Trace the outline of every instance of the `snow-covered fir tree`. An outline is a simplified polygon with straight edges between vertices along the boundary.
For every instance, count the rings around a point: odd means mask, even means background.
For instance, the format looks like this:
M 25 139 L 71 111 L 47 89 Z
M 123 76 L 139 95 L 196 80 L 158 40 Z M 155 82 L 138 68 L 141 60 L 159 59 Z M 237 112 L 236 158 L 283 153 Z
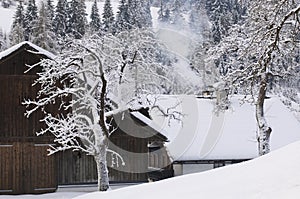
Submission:
M 211 1 L 206 1 L 206 6 L 207 14 L 211 23 L 212 23 L 212 41 L 217 44 L 221 41 L 223 37 L 227 36 L 228 32 L 228 31 L 232 25 L 238 23 L 242 18 L 243 13 L 244 15 L 244 10 L 245 8 L 241 5 L 239 1 L 235 0 L 213 0 Z
M 138 28 L 151 27 L 152 23 L 152 21 L 150 9 L 150 5 L 148 1 L 140 0 L 128 0 L 128 20 L 132 28 Z
M 54 22 L 55 10 L 53 3 L 53 1 L 51 0 L 47 0 L 45 7 L 45 9 L 47 20 L 49 20 L 51 22 L 50 27 L 51 30 L 54 31 L 54 27 L 53 26 Z
M 298 75 L 297 70 L 299 67 L 299 31 L 300 25 L 298 19 L 300 12 L 300 4 L 293 0 L 281 1 L 265 1 L 253 0 L 249 2 L 248 11 L 244 22 L 232 28 L 229 35 L 223 39 L 217 47 L 212 49 L 210 53 L 214 59 L 218 59 L 222 56 L 226 55 L 226 60 L 225 64 L 229 71 L 223 79 L 232 91 L 252 96 L 252 101 L 255 106 L 256 112 L 256 118 L 258 129 L 257 136 L 259 155 L 264 155 L 270 151 L 270 146 L 269 142 L 272 130 L 265 117 L 265 111 L 264 106 L 268 93 L 278 94 L 282 92 L 283 87 L 279 83 L 286 79 L 290 79 Z
M 118 9 L 116 17 L 115 24 L 116 31 L 117 33 L 120 32 L 131 29 L 131 26 L 129 22 L 129 17 L 127 1 L 125 0 L 121 0 Z
M 5 32 L 4 34 L 2 30 L 0 30 L 0 52 L 8 48 L 8 43 L 7 38 Z
M 24 41 L 24 28 L 25 24 L 24 19 L 25 14 L 24 13 L 24 9 L 23 5 L 22 0 L 19 0 L 18 3 L 18 5 L 15 13 L 13 23 L 10 32 L 9 36 L 10 44 L 13 45 L 17 44 L 23 41 Z
M 115 24 L 114 14 L 112 8 L 111 1 L 109 0 L 105 0 L 103 13 L 102 14 L 102 21 L 103 31 L 106 32 L 113 33 L 115 32 L 115 28 L 114 24 Z
M 38 14 L 38 10 L 36 5 L 35 0 L 29 0 L 28 3 L 25 14 L 24 19 L 24 39 L 28 41 L 32 39 L 32 36 L 33 30 L 36 26 L 37 24 Z
M 70 6 L 70 18 L 68 22 L 67 32 L 70 36 L 76 38 L 74 39 L 79 39 L 83 37 L 86 31 L 87 20 L 86 17 L 86 10 L 85 1 L 83 0 L 72 0 Z
M 218 43 L 221 41 L 222 37 L 226 36 L 227 32 L 230 27 L 230 23 L 229 6 L 229 0 L 213 0 L 211 1 L 206 1 L 206 7 L 207 11 L 210 21 L 212 24 L 212 38 L 213 42 Z
M 183 9 L 182 11 L 183 6 L 182 2 L 179 0 L 174 0 L 173 4 L 172 2 L 171 12 L 170 22 L 173 24 L 183 25 L 184 20 L 182 15 L 183 11 Z
M 37 26 L 33 29 L 33 34 L 32 32 L 33 37 L 32 38 L 32 42 L 41 47 L 49 51 L 54 52 L 57 46 L 56 45 L 56 41 L 54 32 L 51 30 L 52 26 L 52 20 L 49 19 L 49 10 L 46 9 L 46 4 L 45 6 L 44 2 L 41 2 L 39 13 L 39 17 L 37 22 Z
M 62 38 L 64 38 L 67 34 L 67 27 L 69 19 L 69 14 L 68 12 L 69 8 L 67 0 L 58 0 L 55 11 L 55 16 L 53 22 L 53 30 L 57 37 Z
M 92 8 L 90 18 L 91 20 L 89 26 L 91 33 L 91 34 L 99 32 L 101 29 L 101 20 L 98 7 L 97 4 L 97 0 L 95 0 L 92 6 Z
M 146 0 L 140 0 L 142 1 L 138 1 L 140 2 L 141 12 L 141 23 L 145 25 L 142 26 L 146 28 L 152 27 L 152 23 L 151 8 L 150 10 L 151 6 L 150 1 Z
M 209 39 L 210 31 L 210 23 L 208 17 L 206 13 L 205 7 L 205 3 L 201 1 L 195 1 L 195 3 L 191 4 L 191 9 L 189 15 L 189 23 L 191 31 L 196 34 L 201 36 L 202 38 L 199 39 L 203 40 L 207 40 Z
M 158 12 L 159 16 L 158 19 L 163 22 L 170 22 L 170 9 L 168 5 L 169 0 L 160 0 L 159 7 L 160 8 Z

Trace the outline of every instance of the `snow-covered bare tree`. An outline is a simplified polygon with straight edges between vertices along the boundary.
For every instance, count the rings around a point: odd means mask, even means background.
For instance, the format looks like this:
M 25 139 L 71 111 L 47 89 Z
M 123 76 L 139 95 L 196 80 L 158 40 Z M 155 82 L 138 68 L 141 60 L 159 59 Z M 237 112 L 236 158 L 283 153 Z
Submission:
M 272 129 L 268 124 L 264 112 L 264 103 L 268 93 L 282 90 L 280 82 L 285 79 L 290 78 L 297 74 L 297 67 L 299 70 L 299 49 L 300 45 L 299 36 L 299 32 L 300 28 L 299 19 L 300 6 L 299 1 L 291 0 L 286 0 L 274 1 L 276 0 L 264 1 L 254 0 L 249 2 L 249 6 L 245 22 L 241 25 L 237 25 L 231 29 L 229 36 L 223 39 L 217 48 L 210 50 L 213 57 L 217 59 L 221 56 L 226 56 L 226 65 L 228 69 L 228 73 L 223 79 L 235 92 L 239 92 L 247 95 L 251 95 L 256 107 L 256 117 L 258 128 L 257 136 L 259 152 L 259 155 L 264 155 L 270 151 L 269 141 Z M 272 83 L 272 91 L 270 89 Z
M 149 106 L 150 101 L 146 99 L 148 94 L 153 91 L 157 94 L 159 90 L 158 80 L 167 81 L 167 79 L 156 73 L 157 69 L 164 67 L 161 63 L 157 63 L 155 57 L 151 57 L 156 49 L 152 47 L 158 43 L 148 34 L 153 34 L 150 30 L 139 31 L 133 31 L 134 34 L 128 33 L 128 38 L 120 37 L 116 37 L 109 34 L 99 37 L 96 35 L 89 39 L 83 40 L 75 40 L 74 42 L 68 43 L 64 51 L 53 60 L 44 60 L 38 65 L 31 66 L 29 70 L 35 67 L 42 66 L 42 71 L 38 73 L 39 76 L 35 83 L 40 85 L 41 88 L 37 94 L 36 99 L 29 99 L 23 103 L 27 106 L 27 116 L 39 109 L 43 110 L 45 114 L 43 121 L 48 127 L 37 133 L 40 135 L 50 132 L 56 137 L 54 141 L 58 144 L 50 148 L 50 154 L 70 149 L 74 151 L 80 150 L 94 157 L 97 166 L 99 191 L 104 191 L 109 188 L 109 184 L 106 159 L 107 152 L 115 153 L 123 162 L 122 158 L 116 153 L 108 149 L 109 142 L 109 138 L 112 132 L 110 128 L 110 121 L 108 118 L 119 112 L 129 108 L 133 110 Z M 142 68 L 138 71 L 147 71 L 147 79 L 139 84 L 140 91 L 138 92 L 131 88 L 132 71 L 136 72 L 138 68 Z M 54 114 L 47 111 L 47 106 L 55 103 L 59 105 L 60 110 L 64 112 L 63 114 Z M 148 54 L 144 51 L 148 48 Z M 133 79 L 137 76 L 135 72 Z M 149 71 L 153 71 L 152 75 Z

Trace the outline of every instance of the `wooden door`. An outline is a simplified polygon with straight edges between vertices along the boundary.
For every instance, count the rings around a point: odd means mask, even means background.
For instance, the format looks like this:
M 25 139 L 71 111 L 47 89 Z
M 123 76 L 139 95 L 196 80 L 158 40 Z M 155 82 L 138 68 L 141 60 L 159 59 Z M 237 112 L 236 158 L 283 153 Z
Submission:
M 16 142 L 11 145 L 6 145 L 0 144 L 0 188 L 0 194 L 16 194 L 43 193 L 52 192 L 57 189 L 57 185 L 56 162 L 54 156 L 47 156 L 47 149 L 50 146 L 43 144 L 36 144 L 28 142 L 23 143 L 21 142 Z
M 0 194 L 5 194 L 14 192 L 13 191 L 13 172 L 14 168 L 13 163 L 13 144 L 0 144 Z

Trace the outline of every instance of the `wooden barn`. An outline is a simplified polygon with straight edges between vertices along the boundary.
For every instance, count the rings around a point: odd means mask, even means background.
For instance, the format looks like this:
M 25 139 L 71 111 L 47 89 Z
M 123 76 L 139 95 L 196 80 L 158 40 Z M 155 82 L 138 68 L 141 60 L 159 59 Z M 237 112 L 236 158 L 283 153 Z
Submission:
M 123 158 L 125 165 L 122 165 L 122 161 L 115 156 L 108 154 L 107 159 L 110 182 L 113 183 L 119 183 L 146 182 L 154 175 L 158 179 L 166 178 L 173 176 L 173 172 L 167 152 L 163 145 L 167 140 L 167 138 L 149 125 L 147 124 L 150 120 L 147 116 L 147 111 L 124 111 L 113 116 L 112 124 L 114 131 L 110 137 L 109 149 L 118 152 Z M 96 165 L 92 157 L 86 155 L 78 152 L 67 151 L 58 155 L 59 167 L 60 168 L 58 172 L 59 184 L 75 184 L 96 183 L 97 181 Z M 156 171 L 152 171 L 154 167 Z M 155 142 L 155 147 L 153 147 Z
M 23 42 L 7 50 L 0 53 L 0 194 L 7 194 L 36 193 L 42 193 L 55 191 L 57 187 L 57 173 L 55 156 L 47 157 L 47 149 L 54 139 L 50 136 L 36 137 L 35 132 L 42 127 L 39 121 L 42 116 L 41 112 L 34 113 L 29 119 L 24 117 L 25 107 L 21 102 L 26 98 L 34 98 L 35 94 L 39 86 L 32 86 L 33 81 L 37 76 L 35 71 L 24 74 L 27 69 L 27 65 L 37 64 L 43 58 L 52 58 L 52 54 L 29 42 Z
M 26 108 L 22 103 L 23 99 L 34 98 L 39 87 L 31 85 L 37 77 L 38 68 L 27 73 L 24 73 L 28 65 L 36 64 L 43 58 L 53 58 L 54 55 L 29 42 L 23 42 L 0 53 L 0 194 L 46 193 L 55 191 L 59 185 L 73 184 L 96 183 L 97 179 L 96 165 L 92 157 L 86 155 L 79 152 L 66 151 L 51 156 L 47 156 L 47 150 L 50 144 L 54 144 L 51 134 L 37 137 L 35 133 L 44 126 L 39 121 L 43 116 L 41 112 L 36 112 L 28 118 L 24 117 L 24 113 Z M 149 174 L 154 174 L 157 178 L 165 178 L 173 175 L 168 155 L 164 147 L 164 143 L 168 139 L 158 132 L 160 131 L 154 128 L 149 125 L 150 120 L 146 110 L 133 112 L 127 111 L 114 115 L 112 119 L 112 123 L 115 130 L 110 138 L 110 149 L 114 150 L 120 154 L 123 158 L 125 165 L 120 161 L 116 161 L 116 157 L 108 155 L 108 159 L 109 175 L 111 182 L 143 182 L 148 181 Z M 48 107 L 55 112 L 57 107 Z

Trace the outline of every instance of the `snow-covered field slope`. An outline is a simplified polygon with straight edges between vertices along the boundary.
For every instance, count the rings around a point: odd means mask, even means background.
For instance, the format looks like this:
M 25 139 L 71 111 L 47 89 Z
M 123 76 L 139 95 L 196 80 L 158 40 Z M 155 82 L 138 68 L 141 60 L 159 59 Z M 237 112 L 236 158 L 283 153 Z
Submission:
M 0 30 L 4 31 L 2 32 L 7 34 L 10 30 L 11 25 L 12 25 L 14 13 L 15 13 L 15 7 L 7 8 L 3 8 L 1 5 L 0 7 Z
M 140 197 L 144 199 L 163 198 L 180 199 L 184 198 L 193 199 L 197 199 L 201 198 L 206 199 L 300 199 L 300 172 L 299 168 L 300 162 L 300 142 L 296 142 L 262 157 L 246 162 L 213 170 L 207 172 L 182 176 L 169 179 L 157 182 L 130 187 L 104 193 L 95 192 L 77 197 L 76 199 L 119 199 L 121 198 L 126 199 Z

